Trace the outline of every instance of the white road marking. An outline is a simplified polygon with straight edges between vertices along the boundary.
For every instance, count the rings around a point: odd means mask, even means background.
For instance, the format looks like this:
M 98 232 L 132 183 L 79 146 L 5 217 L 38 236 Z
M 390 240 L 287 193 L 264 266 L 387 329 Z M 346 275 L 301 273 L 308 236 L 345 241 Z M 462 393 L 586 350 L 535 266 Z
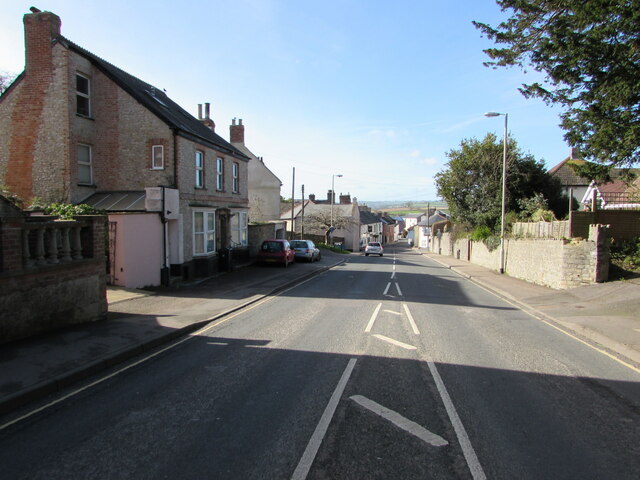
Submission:
M 419 331 L 417 326 L 406 303 L 402 303 L 410 324 L 413 330 L 414 334 L 419 335 L 420 335 L 420 331 Z
M 354 395 L 349 398 L 365 408 L 387 420 L 402 429 L 433 446 L 439 447 L 448 445 L 448 442 L 440 436 L 429 431 L 420 425 L 404 417 L 398 413 L 387 408 L 369 399 L 360 395 Z
M 394 311 L 390 310 L 383 310 L 384 312 L 399 316 L 403 315 L 399 312 Z
M 389 289 L 391 285 L 391 283 L 389 282 L 386 287 L 383 293 L 383 295 L 387 295 Z
M 395 273 L 397 272 L 393 271 L 390 278 L 393 279 L 394 279 L 395 275 Z
M 459 417 L 442 379 L 433 361 L 428 360 L 427 364 L 436 384 L 438 391 L 446 409 L 447 413 L 456 433 L 458 440 L 471 473 L 474 480 L 485 480 L 486 476 L 468 437 L 467 433 Z
M 367 326 L 365 330 L 366 333 L 370 332 L 372 328 L 378 314 L 382 305 L 382 303 L 380 303 L 376 308 L 373 313 Z
M 400 347 L 409 350 L 415 350 L 418 348 L 417 347 L 407 344 L 379 334 L 374 334 L 373 336 L 379 339 Z
M 313 462 L 325 435 L 350 376 L 356 363 L 357 359 L 351 358 L 329 401 L 319 422 L 291 478 L 293 480 L 305 480 Z
M 403 296 L 402 292 L 401 291 L 398 283 L 396 282 L 395 281 L 395 285 L 399 296 Z

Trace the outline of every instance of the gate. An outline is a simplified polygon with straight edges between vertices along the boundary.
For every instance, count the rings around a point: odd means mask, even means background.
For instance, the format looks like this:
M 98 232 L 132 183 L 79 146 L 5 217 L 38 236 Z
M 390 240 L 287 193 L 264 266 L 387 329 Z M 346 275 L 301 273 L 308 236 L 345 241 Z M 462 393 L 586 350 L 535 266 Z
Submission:
M 108 260 L 107 283 L 110 285 L 115 285 L 116 277 L 116 268 L 115 264 L 116 252 L 116 238 L 117 222 L 109 221 L 108 246 Z

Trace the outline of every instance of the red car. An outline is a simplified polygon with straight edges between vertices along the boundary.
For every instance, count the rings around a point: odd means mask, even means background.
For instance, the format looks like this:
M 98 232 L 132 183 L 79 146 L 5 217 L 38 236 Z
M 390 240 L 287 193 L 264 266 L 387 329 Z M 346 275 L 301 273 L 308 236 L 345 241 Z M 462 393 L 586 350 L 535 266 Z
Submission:
M 257 257 L 258 262 L 263 263 L 278 263 L 283 264 L 285 268 L 291 263 L 295 262 L 295 251 L 291 249 L 288 241 L 283 239 L 264 240 L 258 252 Z

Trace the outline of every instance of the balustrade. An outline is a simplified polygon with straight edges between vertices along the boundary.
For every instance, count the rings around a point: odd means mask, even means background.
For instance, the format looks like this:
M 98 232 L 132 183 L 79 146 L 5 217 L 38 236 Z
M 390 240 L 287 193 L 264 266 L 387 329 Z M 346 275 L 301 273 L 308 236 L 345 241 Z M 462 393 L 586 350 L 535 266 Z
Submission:
M 26 268 L 34 268 L 48 264 L 66 263 L 83 259 L 82 229 L 87 227 L 87 223 L 80 221 L 37 221 L 25 223 L 23 227 L 22 240 L 23 263 Z

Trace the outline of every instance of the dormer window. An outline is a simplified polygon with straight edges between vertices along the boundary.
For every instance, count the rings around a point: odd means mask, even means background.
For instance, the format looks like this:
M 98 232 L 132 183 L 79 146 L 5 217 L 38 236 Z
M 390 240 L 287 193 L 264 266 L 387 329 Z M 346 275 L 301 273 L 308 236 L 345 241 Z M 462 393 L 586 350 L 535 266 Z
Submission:
M 76 97 L 77 103 L 76 114 L 86 117 L 91 117 L 90 98 L 90 79 L 79 74 L 76 74 Z

